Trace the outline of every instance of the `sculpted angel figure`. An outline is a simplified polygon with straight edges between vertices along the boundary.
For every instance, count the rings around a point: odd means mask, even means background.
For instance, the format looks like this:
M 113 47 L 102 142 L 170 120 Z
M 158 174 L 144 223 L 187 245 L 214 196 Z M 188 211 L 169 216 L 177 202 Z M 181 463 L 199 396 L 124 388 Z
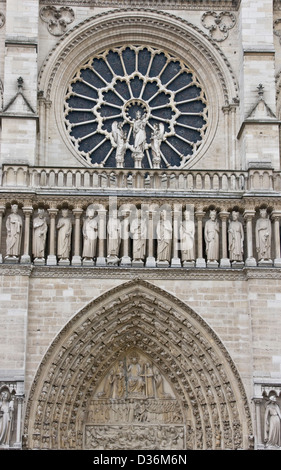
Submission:
M 22 232 L 22 219 L 18 212 L 18 204 L 13 204 L 11 208 L 11 213 L 8 217 L 6 223 L 7 232 L 6 247 L 7 257 L 18 257 L 20 253 L 21 240 Z
M 125 131 L 123 129 L 123 124 L 125 123 L 114 121 L 112 125 L 112 133 L 113 139 L 116 145 L 116 162 L 117 168 L 123 168 L 124 166 L 124 158 L 127 146 L 127 135 Z
M 151 135 L 151 145 L 152 157 L 153 167 L 156 168 L 160 168 L 161 157 L 160 148 L 161 144 L 164 139 L 164 132 L 165 128 L 163 123 L 155 123 L 153 127 L 153 131 Z

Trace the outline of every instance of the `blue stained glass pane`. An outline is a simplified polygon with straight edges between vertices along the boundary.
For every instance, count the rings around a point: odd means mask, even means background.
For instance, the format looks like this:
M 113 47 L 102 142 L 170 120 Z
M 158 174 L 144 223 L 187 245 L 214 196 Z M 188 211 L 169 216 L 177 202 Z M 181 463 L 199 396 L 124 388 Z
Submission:
M 134 77 L 136 78 L 132 79 L 130 83 L 132 91 L 134 97 L 139 97 L 142 89 L 143 85 L 144 82 L 138 77 Z
M 67 120 L 71 123 L 81 123 L 90 120 L 94 120 L 95 117 L 94 117 L 93 113 L 85 112 L 81 112 L 71 111 L 66 117 Z
M 168 104 L 170 99 L 170 95 L 168 95 L 163 92 L 160 92 L 156 97 L 151 100 L 150 105 L 152 107 L 160 106 Z
M 136 68 L 135 66 L 136 62 L 135 55 L 135 51 L 129 48 L 126 48 L 123 52 L 122 54 L 125 67 L 128 75 L 132 74 L 135 70 Z
M 193 101 L 188 103 L 180 104 L 177 106 L 178 110 L 182 113 L 199 113 L 203 112 L 206 107 L 206 106 L 202 101 L 196 100 L 198 101 Z
M 161 146 L 161 150 L 163 154 L 169 163 L 173 166 L 179 166 L 181 161 L 179 156 L 167 143 L 163 142 Z
M 179 126 L 176 126 L 176 135 L 180 136 L 189 141 L 189 142 L 193 142 L 195 143 L 202 139 L 201 138 L 200 134 L 198 131 L 194 130 Z
M 121 76 L 125 73 L 124 72 L 120 58 L 118 53 L 117 52 L 109 51 L 107 55 L 107 60 L 114 73 L 119 76 Z
M 81 126 L 73 127 L 70 134 L 74 137 L 76 138 L 80 138 L 88 135 L 95 131 L 97 128 L 97 123 L 92 123 L 90 124 L 86 124 L 83 126 Z
M 172 146 L 176 148 L 179 152 L 185 155 L 191 154 L 193 151 L 192 146 L 188 144 L 189 143 L 183 141 L 177 137 L 176 136 L 172 136 L 169 142 L 170 142 Z M 185 138 L 186 140 L 186 137 Z
M 174 114 L 173 110 L 170 108 L 164 108 L 160 109 L 153 109 L 151 112 L 154 117 L 158 117 L 164 119 L 170 120 Z
M 191 86 L 180 92 L 176 93 L 175 100 L 177 102 L 182 101 L 189 100 L 193 98 L 199 97 L 201 92 L 200 88 L 199 88 L 196 86 Z
M 66 100 L 69 106 L 69 107 L 74 108 L 91 109 L 95 106 L 95 102 L 87 99 L 81 98 L 76 96 L 72 96 Z
M 156 83 L 152 82 L 153 83 L 148 82 L 146 85 L 143 95 L 143 100 L 147 101 L 148 100 L 158 92 L 158 87 Z
M 161 75 L 161 82 L 164 84 L 168 83 L 171 79 L 181 71 L 181 66 L 179 62 L 174 62 L 172 61 L 167 65 L 165 69 Z
M 182 115 L 178 117 L 177 122 L 181 123 L 182 124 L 188 125 L 192 127 L 199 128 L 199 129 L 203 127 L 206 123 L 206 122 L 202 116 L 192 116 Z
M 121 113 L 120 112 L 118 109 L 111 107 L 107 105 L 103 105 L 100 109 L 100 115 L 103 117 L 117 116 Z
M 151 56 L 151 52 L 147 50 L 149 49 L 144 48 L 144 49 L 139 51 L 138 56 L 138 68 L 139 72 L 145 76 L 147 72 L 148 66 L 150 62 Z
M 150 70 L 149 76 L 152 77 L 157 77 L 166 63 L 167 59 L 164 53 L 159 53 L 154 56 Z
M 174 79 L 167 87 L 169 89 L 173 91 L 177 91 L 186 86 L 192 82 L 192 75 L 185 72 L 183 72 Z
M 108 103 L 114 104 L 118 106 L 122 106 L 123 104 L 122 100 L 116 95 L 117 94 L 110 90 L 107 92 L 103 93 L 104 100 L 107 104 Z
M 106 83 L 111 81 L 113 77 L 112 73 L 108 67 L 107 66 L 103 59 L 94 59 L 92 65 L 93 69 L 105 80 L 105 84 Z
M 115 86 L 115 90 L 125 99 L 123 100 L 128 100 L 130 99 L 130 95 L 128 87 L 125 81 L 123 81 L 117 80 Z
M 83 140 L 79 145 L 80 150 L 86 152 L 86 153 L 91 151 L 92 150 L 104 140 L 105 140 L 105 137 L 103 135 L 99 134 L 95 134 L 87 139 Z
M 102 144 L 92 153 L 91 157 L 91 161 L 100 163 L 106 157 L 108 153 L 111 149 L 111 145 L 110 141 L 107 140 Z
M 103 81 L 99 79 L 95 73 L 92 70 L 88 69 L 84 69 L 86 70 L 81 70 L 80 75 L 80 76 L 83 80 L 91 85 L 97 89 L 98 89 L 104 85 Z M 95 92 L 96 94 L 95 97 L 98 97 L 98 94 L 96 89 Z
M 95 99 L 97 98 L 97 92 L 85 83 L 81 82 L 78 81 L 78 82 L 72 84 L 72 91 L 78 94 L 85 95 L 83 96 L 88 96 Z

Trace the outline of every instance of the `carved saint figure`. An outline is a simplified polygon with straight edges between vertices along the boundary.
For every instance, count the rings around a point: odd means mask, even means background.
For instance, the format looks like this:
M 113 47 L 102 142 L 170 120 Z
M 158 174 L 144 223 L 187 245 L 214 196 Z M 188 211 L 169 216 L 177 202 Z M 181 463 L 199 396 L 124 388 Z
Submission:
M 190 219 L 190 211 L 184 211 L 184 220 L 181 222 L 179 231 L 180 235 L 181 249 L 181 257 L 182 261 L 191 261 L 195 259 L 194 248 L 194 240 L 195 228 L 194 221 Z
M 136 356 L 132 356 L 130 362 L 127 367 L 128 379 L 127 385 L 128 387 L 128 393 L 139 396 L 137 395 L 143 395 L 144 389 L 144 382 L 142 376 L 141 366 L 138 361 L 138 359 Z
M 83 234 L 83 250 L 82 255 L 83 259 L 92 259 L 95 257 L 96 251 L 97 229 L 98 231 L 97 221 L 94 217 L 95 211 L 92 207 L 88 207 L 86 214 L 86 218 L 83 224 L 82 232 Z
M 34 258 L 44 258 L 45 252 L 45 247 L 47 230 L 48 230 L 44 209 L 39 208 L 38 211 L 38 215 L 33 221 L 33 254 Z
M 22 219 L 18 212 L 18 204 L 13 204 L 11 208 L 11 214 L 7 217 L 6 226 L 7 230 L 6 249 L 6 257 L 18 257 L 20 253 L 21 242 L 22 232 Z
M 126 151 L 127 145 L 127 136 L 126 132 L 122 128 L 124 123 L 114 121 L 112 125 L 112 134 L 114 141 L 116 145 L 116 164 L 117 168 L 123 168 L 124 166 L 124 156 Z
M 156 228 L 157 240 L 157 261 L 170 261 L 171 253 L 172 228 L 172 224 L 167 218 L 166 211 L 160 211 L 160 219 L 158 223 Z
M 107 226 L 108 242 L 107 248 L 107 252 L 108 256 L 117 257 L 118 258 L 121 239 L 121 225 L 120 221 L 117 216 L 117 212 L 115 209 L 110 215 Z
M 10 392 L 7 388 L 3 388 L 0 395 L 0 446 L 8 446 L 9 444 L 11 428 L 13 412 L 14 407 L 13 406 L 13 401 L 11 400 L 11 396 Z
M 232 221 L 230 221 L 228 229 L 229 241 L 229 256 L 231 261 L 243 261 L 243 251 L 244 234 L 243 227 L 242 223 L 238 219 L 240 213 L 236 211 L 232 211 Z
M 216 210 L 210 210 L 210 219 L 206 222 L 205 227 L 204 234 L 206 246 L 207 261 L 217 261 L 219 257 L 219 223 L 216 217 L 217 214 Z
M 264 439 L 267 447 L 271 446 L 276 447 L 281 447 L 281 414 L 279 406 L 276 400 L 276 396 L 272 394 L 269 398 L 269 402 L 267 405 L 265 412 L 265 416 Z
M 164 138 L 164 132 L 165 128 L 163 123 L 155 123 L 153 127 L 153 131 L 151 135 L 151 145 L 152 157 L 153 167 L 156 168 L 160 168 L 161 157 L 160 148 L 162 142 Z
M 134 120 L 133 127 L 133 134 L 134 142 L 132 155 L 134 159 L 136 167 L 140 167 L 142 158 L 143 158 L 146 144 L 146 133 L 145 129 L 147 121 L 147 118 L 145 114 L 142 117 L 141 111 L 137 111 L 136 115 L 136 119 Z
M 135 218 L 132 222 L 130 228 L 133 240 L 133 259 L 137 261 L 141 261 L 144 259 L 145 255 L 146 241 L 147 233 L 147 229 L 145 221 L 141 216 L 141 211 L 138 211 L 138 213 Z
M 57 227 L 58 232 L 57 251 L 58 258 L 63 259 L 67 259 L 69 258 L 71 242 L 72 223 L 70 218 L 68 215 L 68 209 L 63 209 L 62 212 L 62 217 L 58 220 Z
M 258 260 L 269 260 L 271 256 L 271 222 L 268 218 L 266 209 L 260 209 L 260 217 L 256 223 L 256 248 L 258 256 Z

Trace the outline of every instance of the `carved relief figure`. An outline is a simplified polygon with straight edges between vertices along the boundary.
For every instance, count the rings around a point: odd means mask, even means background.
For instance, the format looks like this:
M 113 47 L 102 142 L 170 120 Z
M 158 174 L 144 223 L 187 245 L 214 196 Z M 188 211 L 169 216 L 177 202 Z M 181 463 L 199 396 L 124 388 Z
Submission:
M 268 218 L 266 209 L 260 209 L 260 217 L 256 223 L 256 248 L 258 256 L 258 260 L 269 260 L 271 256 L 271 222 Z
M 236 211 L 232 211 L 232 221 L 230 221 L 228 229 L 229 241 L 229 256 L 231 261 L 243 261 L 243 251 L 244 234 L 243 227 L 242 223 L 238 219 L 240 213 Z
M 34 258 L 44 258 L 45 252 L 46 236 L 48 228 L 46 220 L 45 213 L 44 209 L 39 208 L 38 211 L 38 216 L 34 219 L 33 224 L 33 254 Z
M 58 220 L 57 227 L 58 232 L 57 251 L 58 258 L 63 259 L 68 259 L 69 257 L 71 244 L 71 240 L 72 224 L 70 217 L 68 217 L 68 209 L 63 209 L 62 212 L 62 217 Z
M 219 257 L 219 225 L 218 221 L 216 217 L 217 213 L 215 210 L 210 210 L 210 218 L 206 223 L 204 232 L 206 247 L 207 261 L 217 261 Z
M 7 387 L 2 389 L 0 396 L 0 446 L 8 446 L 9 444 L 11 428 L 13 412 L 14 407 L 13 406 L 13 402 L 11 398 L 11 395 Z
M 167 219 L 166 215 L 166 211 L 161 211 L 160 215 L 160 219 L 157 225 L 156 231 L 157 235 L 157 261 L 170 261 L 171 255 L 171 250 L 172 230 L 172 226 L 171 222 Z
M 264 438 L 266 446 L 267 447 L 271 446 L 276 447 L 281 447 L 281 414 L 279 406 L 276 401 L 276 396 L 272 394 L 269 398 L 269 402 L 267 405 L 265 412 L 265 425 L 264 434 L 265 432 Z
M 112 256 L 113 257 L 118 257 L 121 239 L 121 225 L 120 221 L 117 216 L 117 212 L 115 209 L 110 216 L 108 222 L 107 226 L 108 240 L 107 251 L 108 257 Z
M 146 144 L 146 133 L 145 129 L 147 121 L 147 119 L 146 114 L 142 116 L 141 111 L 137 111 L 136 115 L 136 119 L 134 120 L 133 127 L 133 134 L 134 142 L 132 155 L 134 159 L 135 163 L 135 167 L 140 167 L 142 158 L 143 158 Z
M 152 157 L 153 167 L 156 168 L 160 168 L 161 156 L 160 147 L 162 142 L 164 138 L 164 132 L 165 128 L 163 123 L 155 123 L 153 127 L 153 131 L 151 135 L 151 145 Z
M 18 257 L 20 254 L 21 241 L 22 233 L 22 219 L 18 212 L 18 204 L 13 204 L 11 208 L 11 214 L 7 217 L 6 226 L 7 230 L 6 249 L 6 257 Z
M 184 219 L 180 225 L 180 229 L 179 234 L 180 232 L 181 252 L 181 257 L 182 261 L 189 261 L 195 259 L 194 248 L 194 240 L 195 228 L 194 221 L 190 219 L 190 211 L 184 211 Z
M 96 251 L 97 229 L 98 231 L 97 222 L 98 221 L 94 218 L 95 210 L 91 207 L 86 210 L 86 218 L 83 224 L 82 232 L 83 234 L 83 250 L 82 255 L 83 259 L 92 259 L 95 257 Z
M 139 364 L 137 356 L 133 355 L 130 359 L 130 361 L 127 367 L 128 377 L 128 384 L 127 382 L 128 390 L 128 394 L 131 395 L 133 394 L 134 396 L 143 395 L 144 391 L 144 381 L 142 377 L 142 374 L 141 365 Z
M 133 259 L 136 261 L 141 261 L 145 258 L 145 254 L 147 231 L 145 220 L 142 219 L 141 215 L 141 211 L 139 210 L 137 215 L 134 220 L 133 220 L 130 228 L 133 240 Z
M 116 145 L 116 164 L 117 168 L 123 168 L 124 166 L 124 158 L 127 146 L 127 137 L 126 133 L 123 129 L 123 123 L 115 121 L 114 121 L 112 125 L 112 134 L 114 141 Z

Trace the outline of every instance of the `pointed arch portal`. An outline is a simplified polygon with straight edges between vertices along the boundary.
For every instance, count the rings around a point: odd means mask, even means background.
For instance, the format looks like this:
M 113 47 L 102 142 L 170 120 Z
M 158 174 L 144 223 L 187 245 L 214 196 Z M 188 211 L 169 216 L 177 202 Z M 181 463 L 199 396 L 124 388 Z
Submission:
M 137 280 L 126 283 L 104 294 L 84 308 L 66 325 L 51 345 L 36 374 L 27 404 L 25 424 L 28 449 L 237 449 L 248 448 L 248 437 L 251 433 L 250 414 L 244 389 L 236 369 L 227 351 L 211 328 L 193 311 L 185 304 L 166 292 L 144 281 Z

